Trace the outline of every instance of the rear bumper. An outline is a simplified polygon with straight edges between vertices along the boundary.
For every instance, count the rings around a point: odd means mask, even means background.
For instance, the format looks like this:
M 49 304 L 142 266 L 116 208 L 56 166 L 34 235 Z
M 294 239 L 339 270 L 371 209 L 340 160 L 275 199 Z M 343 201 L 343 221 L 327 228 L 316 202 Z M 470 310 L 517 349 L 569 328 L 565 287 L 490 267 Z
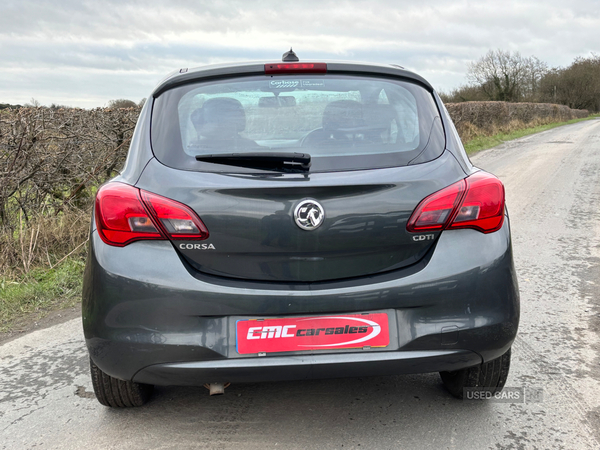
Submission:
M 153 365 L 140 370 L 132 379 L 137 382 L 158 385 L 185 385 L 194 386 L 201 383 L 220 382 L 258 382 L 334 378 L 344 376 L 369 376 L 456 370 L 482 363 L 481 357 L 477 353 L 461 350 L 443 350 L 439 351 L 386 352 L 363 354 L 359 353 L 341 354 L 251 358 L 228 360 L 174 363 Z
M 519 298 L 507 219 L 501 231 L 487 235 L 471 230 L 443 231 L 432 253 L 418 269 L 410 268 L 383 275 L 300 290 L 293 286 L 264 289 L 245 283 L 214 284 L 194 276 L 183 264 L 169 242 L 138 242 L 122 248 L 106 246 L 93 231 L 84 283 L 83 322 L 87 346 L 95 365 L 113 377 L 161 385 L 195 385 L 218 381 L 261 381 L 432 372 L 464 368 L 498 357 L 509 348 L 517 332 L 519 317 Z M 237 354 L 234 323 L 236 317 L 260 318 L 359 312 L 388 310 L 391 333 L 389 347 L 381 349 L 275 354 L 262 357 Z

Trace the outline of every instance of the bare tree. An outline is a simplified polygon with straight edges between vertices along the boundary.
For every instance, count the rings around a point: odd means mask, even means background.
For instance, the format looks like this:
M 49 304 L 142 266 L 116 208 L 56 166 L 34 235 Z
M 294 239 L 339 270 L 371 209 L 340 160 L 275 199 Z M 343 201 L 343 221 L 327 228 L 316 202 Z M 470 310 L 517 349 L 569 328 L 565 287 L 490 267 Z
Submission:
M 540 84 L 542 79 L 549 71 L 547 64 L 534 56 L 526 58 L 526 68 L 525 75 L 523 79 L 522 88 L 523 101 L 528 101 L 537 102 L 541 100 L 540 94 Z
M 37 108 L 41 106 L 40 102 L 34 98 L 32 97 L 29 102 L 25 104 L 26 107 L 30 107 Z
M 576 109 L 587 109 L 595 112 L 600 111 L 600 55 L 593 54 L 589 57 L 578 57 L 568 68 L 555 68 L 548 73 L 543 79 L 541 83 L 541 87 L 544 101 L 563 104 Z
M 449 92 L 438 92 L 440 96 L 444 103 L 455 103 L 471 101 L 484 101 L 489 100 L 487 96 L 481 89 L 479 86 L 469 85 L 464 85 L 453 89 Z
M 117 100 L 112 100 L 108 102 L 108 108 L 137 108 L 138 106 L 134 101 L 126 99 L 115 99 Z
M 491 50 L 479 60 L 469 64 L 467 78 L 471 85 L 479 87 L 489 100 L 514 102 L 521 101 L 534 100 L 538 92 L 540 79 L 548 72 L 546 63 L 533 56 L 527 58 L 521 56 L 519 52 L 512 52 L 500 50 Z

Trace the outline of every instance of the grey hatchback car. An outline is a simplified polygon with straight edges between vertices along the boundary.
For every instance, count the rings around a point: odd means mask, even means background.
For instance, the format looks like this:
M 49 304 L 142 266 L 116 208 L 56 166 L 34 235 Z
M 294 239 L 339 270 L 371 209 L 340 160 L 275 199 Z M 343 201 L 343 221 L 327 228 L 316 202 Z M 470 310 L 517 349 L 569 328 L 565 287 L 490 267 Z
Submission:
M 519 299 L 503 185 L 497 178 L 471 165 L 448 113 L 432 86 L 420 76 L 398 66 L 339 62 L 303 62 L 288 51 L 281 62 L 231 64 L 180 70 L 160 82 L 142 109 L 122 173 L 98 189 L 92 222 L 90 248 L 84 279 L 83 323 L 95 393 L 101 404 L 114 407 L 140 406 L 149 399 L 154 385 L 207 385 L 215 392 L 222 392 L 225 383 L 438 372 L 448 391 L 460 399 L 468 389 L 497 393 L 504 387 L 510 364 L 510 348 L 518 329 Z

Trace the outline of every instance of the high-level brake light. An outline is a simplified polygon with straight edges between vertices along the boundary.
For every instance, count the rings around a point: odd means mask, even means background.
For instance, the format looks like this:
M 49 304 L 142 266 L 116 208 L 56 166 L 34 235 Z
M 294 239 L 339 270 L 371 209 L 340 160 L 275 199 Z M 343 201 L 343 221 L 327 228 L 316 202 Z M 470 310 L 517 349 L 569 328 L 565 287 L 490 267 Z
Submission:
M 295 62 L 293 63 L 283 63 L 265 64 L 265 74 L 282 74 L 305 73 L 319 73 L 323 74 L 327 72 L 327 63 L 305 63 Z
M 109 245 L 122 247 L 139 240 L 203 240 L 208 238 L 209 232 L 203 223 L 191 209 L 185 205 L 170 199 L 118 182 L 103 185 L 96 195 L 95 212 L 97 229 L 102 240 Z
M 408 232 L 419 232 L 440 231 L 446 229 L 454 229 L 471 228 L 487 234 L 499 230 L 503 225 L 505 197 L 504 186 L 498 178 L 486 172 L 478 172 L 433 194 L 421 201 L 409 219 L 407 226 Z

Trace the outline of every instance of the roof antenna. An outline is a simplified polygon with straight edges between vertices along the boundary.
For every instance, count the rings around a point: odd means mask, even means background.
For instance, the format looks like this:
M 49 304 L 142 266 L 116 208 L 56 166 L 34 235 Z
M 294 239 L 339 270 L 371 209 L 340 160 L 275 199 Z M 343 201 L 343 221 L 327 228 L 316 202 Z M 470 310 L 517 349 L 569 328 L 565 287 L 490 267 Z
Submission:
M 295 52 L 292 49 L 292 47 L 290 47 L 290 51 L 286 52 L 282 55 L 282 61 L 285 62 L 299 61 L 299 59 Z

